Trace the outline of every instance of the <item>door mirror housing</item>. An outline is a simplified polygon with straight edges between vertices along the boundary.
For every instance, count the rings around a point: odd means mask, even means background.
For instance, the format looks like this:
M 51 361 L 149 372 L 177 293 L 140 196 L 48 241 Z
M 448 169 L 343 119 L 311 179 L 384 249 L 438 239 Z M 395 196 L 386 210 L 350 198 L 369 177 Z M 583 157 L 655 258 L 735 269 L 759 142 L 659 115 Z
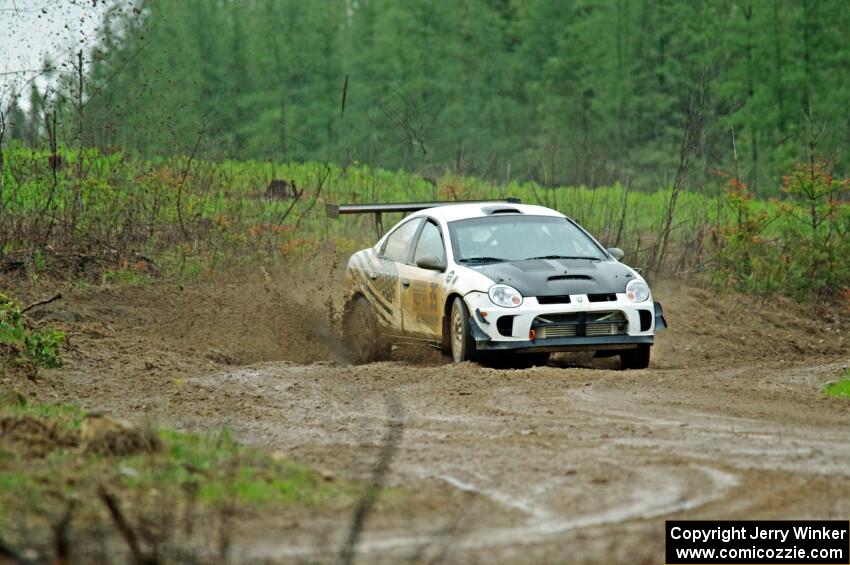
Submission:
M 423 255 L 416 260 L 416 266 L 423 269 L 437 271 L 445 271 L 447 267 L 445 260 L 436 257 L 432 255 Z
M 607 249 L 607 251 L 615 260 L 619 261 L 626 255 L 622 249 L 616 247 L 612 247 Z

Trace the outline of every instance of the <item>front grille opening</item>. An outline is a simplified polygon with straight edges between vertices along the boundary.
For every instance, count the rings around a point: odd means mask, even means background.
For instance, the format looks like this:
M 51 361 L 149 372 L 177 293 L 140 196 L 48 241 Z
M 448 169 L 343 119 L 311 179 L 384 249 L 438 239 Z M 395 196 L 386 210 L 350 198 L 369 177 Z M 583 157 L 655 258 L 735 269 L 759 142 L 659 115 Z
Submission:
M 625 319 L 620 321 L 607 323 L 595 323 L 586 327 L 586 334 L 588 337 L 595 336 L 605 336 L 624 335 L 625 333 L 626 323 Z
M 559 295 L 555 296 L 537 296 L 538 303 L 542 305 L 555 304 L 570 304 L 571 300 L 569 295 Z
M 514 315 L 508 315 L 499 317 L 496 322 L 497 329 L 501 336 L 510 337 L 514 334 L 513 333 Z
M 616 301 L 617 299 L 616 294 L 612 293 L 605 293 L 601 294 L 588 294 L 588 302 L 599 302 Z
M 649 330 L 651 326 L 653 313 L 648 310 L 639 310 L 640 322 L 640 331 L 644 332 Z
M 622 311 L 605 311 L 603 312 L 583 312 L 563 314 L 549 314 L 536 317 L 531 325 L 536 331 L 537 339 L 573 337 L 588 337 L 626 335 L 628 323 Z

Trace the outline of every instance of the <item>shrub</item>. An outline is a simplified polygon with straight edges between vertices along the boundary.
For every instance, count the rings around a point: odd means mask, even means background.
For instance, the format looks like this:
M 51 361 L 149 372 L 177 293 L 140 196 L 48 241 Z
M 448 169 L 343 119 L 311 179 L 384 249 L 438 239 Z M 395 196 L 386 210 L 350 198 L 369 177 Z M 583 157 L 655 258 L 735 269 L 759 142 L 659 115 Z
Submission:
M 787 268 L 786 285 L 791 294 L 801 297 L 811 296 L 833 300 L 838 298 L 850 278 L 850 232 L 850 205 L 845 198 L 850 192 L 850 179 L 835 179 L 832 174 L 834 162 L 813 158 L 809 163 L 797 165 L 790 174 L 783 177 L 783 191 L 789 198 L 779 204 L 779 213 L 783 221 L 779 224 L 783 242 Z
M 757 208 L 757 202 L 747 185 L 735 179 L 731 179 L 724 195 L 724 202 L 732 217 L 730 222 L 718 230 L 717 246 L 715 257 L 718 268 L 714 273 L 714 282 L 722 287 L 759 295 L 764 295 L 778 289 L 779 285 L 777 269 L 778 249 L 765 235 L 767 228 L 772 221 L 771 212 Z
M 784 200 L 756 201 L 746 185 L 732 179 L 724 195 L 724 203 L 732 219 L 719 227 L 713 256 L 718 267 L 713 279 L 718 285 L 762 296 L 780 292 L 798 299 L 837 302 L 850 296 L 850 263 L 846 260 L 850 253 L 850 203 L 846 200 L 850 190 L 850 179 L 835 179 L 831 173 L 833 163 L 815 158 L 808 163 L 795 166 L 791 173 L 783 178 Z
M 23 358 L 29 360 L 37 366 L 52 368 L 62 367 L 62 360 L 60 352 L 60 346 L 64 336 L 62 332 L 46 329 L 37 329 L 32 327 L 22 313 L 18 305 L 10 297 L 0 293 L 0 354 L 13 361 Z

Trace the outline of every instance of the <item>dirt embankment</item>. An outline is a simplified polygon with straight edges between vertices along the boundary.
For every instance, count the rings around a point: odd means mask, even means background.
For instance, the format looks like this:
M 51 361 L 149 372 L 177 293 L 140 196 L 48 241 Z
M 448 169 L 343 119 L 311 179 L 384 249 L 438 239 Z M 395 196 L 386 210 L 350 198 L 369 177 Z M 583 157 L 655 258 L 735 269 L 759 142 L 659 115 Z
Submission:
M 136 419 L 148 418 L 184 428 L 232 427 L 242 440 L 272 448 L 331 472 L 355 478 L 368 477 L 386 429 L 388 400 L 402 405 L 404 432 L 389 483 L 423 489 L 428 502 L 370 523 L 359 550 L 371 561 L 426 560 L 439 557 L 452 562 L 530 561 L 659 562 L 664 518 L 845 518 L 850 512 L 850 448 L 845 436 L 850 417 L 847 402 L 822 396 L 822 387 L 850 365 L 848 315 L 831 309 L 804 307 L 783 299 L 761 303 L 736 295 L 719 295 L 673 282 L 654 285 L 671 327 L 658 337 L 649 371 L 613 371 L 611 361 L 577 356 L 555 360 L 551 366 L 521 371 L 449 364 L 437 351 L 413 348 L 395 351 L 393 361 L 357 367 L 348 365 L 333 331 L 332 312 L 338 305 L 340 274 L 253 272 L 206 283 L 182 285 L 159 282 L 137 288 L 69 290 L 67 300 L 40 313 L 70 331 L 66 369 L 45 372 L 41 381 L 0 383 L 45 401 L 62 400 Z M 235 540 L 238 559 L 299 561 L 340 545 L 347 516 L 316 516 L 287 529 L 242 529 Z

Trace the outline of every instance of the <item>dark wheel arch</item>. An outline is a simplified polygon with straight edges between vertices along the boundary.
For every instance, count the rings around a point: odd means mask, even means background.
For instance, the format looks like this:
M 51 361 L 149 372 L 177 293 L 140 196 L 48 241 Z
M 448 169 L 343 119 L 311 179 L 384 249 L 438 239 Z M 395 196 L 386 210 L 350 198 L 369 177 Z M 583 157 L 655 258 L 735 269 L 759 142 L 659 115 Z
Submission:
M 342 336 L 344 345 L 348 348 L 355 363 L 367 363 L 387 359 L 390 353 L 391 345 L 381 333 L 373 307 L 370 301 L 362 293 L 355 293 L 345 305 L 342 322 Z

